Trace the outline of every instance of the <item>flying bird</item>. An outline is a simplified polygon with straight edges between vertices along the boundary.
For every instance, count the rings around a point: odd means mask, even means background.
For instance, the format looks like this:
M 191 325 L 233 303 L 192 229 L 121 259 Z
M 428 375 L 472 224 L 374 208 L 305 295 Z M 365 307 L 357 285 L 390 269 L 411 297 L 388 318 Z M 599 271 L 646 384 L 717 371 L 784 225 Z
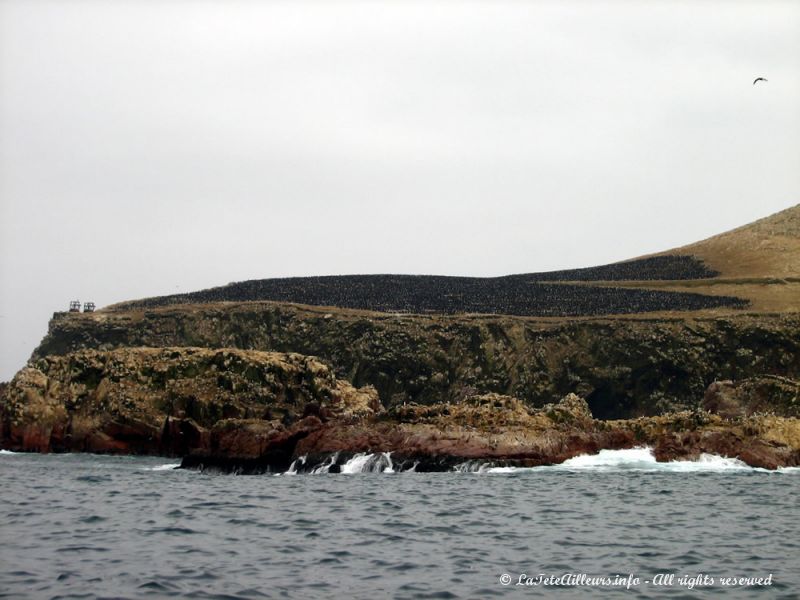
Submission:
M 766 78 L 762 77 L 758 77 L 753 81 L 753 85 L 760 81 L 766 82 L 768 81 Z

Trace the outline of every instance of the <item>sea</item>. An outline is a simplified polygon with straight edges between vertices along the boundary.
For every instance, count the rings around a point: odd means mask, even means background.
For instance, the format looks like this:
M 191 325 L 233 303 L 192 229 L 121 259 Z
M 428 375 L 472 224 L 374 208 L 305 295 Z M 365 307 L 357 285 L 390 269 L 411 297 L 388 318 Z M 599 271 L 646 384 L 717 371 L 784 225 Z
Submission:
M 649 448 L 640 448 L 579 457 L 557 466 L 526 469 L 496 468 L 475 461 L 449 473 L 396 472 L 390 455 L 358 455 L 339 472 L 294 473 L 239 476 L 178 469 L 177 460 L 154 457 L 122 457 L 82 454 L 43 455 L 0 452 L 0 598 L 290 598 L 294 599 L 563 598 L 800 598 L 800 469 L 759 470 L 727 457 L 705 456 L 694 462 L 656 463 Z

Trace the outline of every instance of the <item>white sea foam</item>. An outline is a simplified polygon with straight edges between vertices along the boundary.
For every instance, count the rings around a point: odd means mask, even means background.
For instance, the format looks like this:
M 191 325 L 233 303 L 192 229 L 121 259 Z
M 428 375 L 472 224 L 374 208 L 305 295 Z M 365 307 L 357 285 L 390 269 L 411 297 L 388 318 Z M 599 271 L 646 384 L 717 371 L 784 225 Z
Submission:
M 359 453 L 346 462 L 341 468 L 342 474 L 365 473 L 369 472 L 380 473 L 394 473 L 393 464 L 391 458 L 391 453 L 377 453 L 373 454 L 365 453 Z
M 181 463 L 176 463 L 167 463 L 151 467 L 146 468 L 143 470 L 152 471 L 162 471 L 173 470 L 179 467 Z
M 768 471 L 765 469 L 752 467 L 738 459 L 703 453 L 694 461 L 674 461 L 666 463 L 656 463 L 666 465 L 667 470 L 678 471 L 749 471 Z
M 289 475 L 293 475 L 297 474 L 297 469 L 298 465 L 304 465 L 307 459 L 307 455 L 303 455 L 297 459 L 292 462 L 288 470 L 283 474 Z
M 738 459 L 709 454 L 701 454 L 697 460 L 683 461 L 657 462 L 650 447 L 640 447 L 631 449 L 617 450 L 601 450 L 598 454 L 577 456 L 557 465 L 546 467 L 523 468 L 499 467 L 488 469 L 488 473 L 513 473 L 545 469 L 550 470 L 579 471 L 641 471 L 664 472 L 743 472 L 750 471 L 769 472 L 764 469 L 751 467 Z M 785 472 L 790 469 L 780 469 Z
M 495 467 L 489 462 L 481 460 L 470 460 L 459 464 L 452 469 L 456 472 L 472 473 L 507 474 L 530 472 L 557 471 L 597 472 L 608 471 L 671 472 L 775 472 L 750 466 L 738 459 L 709 454 L 701 454 L 697 460 L 687 461 L 657 462 L 650 447 L 646 447 L 619 450 L 602 450 L 594 455 L 581 455 L 568 460 L 558 465 L 524 468 L 507 466 Z M 365 473 L 395 473 L 390 453 L 358 453 L 341 465 L 340 472 L 344 474 Z M 338 453 L 334 453 L 327 458 L 325 462 L 312 470 L 311 474 L 326 474 L 338 460 Z M 286 475 L 296 474 L 298 466 L 305 464 L 307 457 L 303 456 L 292 463 Z M 800 467 L 789 467 L 776 470 L 783 473 L 800 473 Z M 418 463 L 405 471 L 414 473 Z
M 580 455 L 566 461 L 559 466 L 563 468 L 575 469 L 598 468 L 651 468 L 657 464 L 651 448 L 638 448 L 619 450 L 601 450 L 598 454 L 592 455 Z
M 325 474 L 329 473 L 330 469 L 336 462 L 338 458 L 338 451 L 329 457 L 326 462 L 318 466 L 312 470 L 311 474 Z
M 502 469 L 505 467 L 492 467 L 490 463 L 480 460 L 469 460 L 455 466 L 453 469 L 455 472 L 470 473 L 480 473 L 495 472 L 494 469 Z M 495 471 L 499 473 L 503 471 Z
M 13 452 L 8 450 L 0 450 L 0 455 L 14 455 L 23 454 L 21 453 Z
M 529 471 L 533 469 L 529 468 L 506 467 L 491 467 L 477 472 L 483 472 L 497 474 L 507 473 L 511 473 L 523 471 Z

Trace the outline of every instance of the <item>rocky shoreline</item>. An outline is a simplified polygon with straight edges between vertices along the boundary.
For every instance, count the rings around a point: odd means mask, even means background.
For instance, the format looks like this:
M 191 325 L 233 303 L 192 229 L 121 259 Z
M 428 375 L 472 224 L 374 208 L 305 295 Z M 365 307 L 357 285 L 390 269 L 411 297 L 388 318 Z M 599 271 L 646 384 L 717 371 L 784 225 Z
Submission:
M 233 473 L 302 472 L 324 468 L 333 473 L 354 456 L 371 454 L 379 470 L 381 453 L 389 453 L 397 469 L 424 471 L 456 470 L 470 464 L 525 467 L 556 464 L 576 456 L 602 450 L 650 446 L 658 461 L 693 460 L 705 453 L 738 458 L 749 465 L 769 469 L 800 465 L 800 419 L 763 412 L 761 394 L 780 384 L 796 403 L 799 384 L 786 378 L 713 383 L 693 410 L 622 420 L 595 420 L 585 399 L 570 393 L 557 402 L 535 408 L 515 397 L 494 393 L 473 394 L 453 403 L 384 405 L 372 386 L 353 387 L 316 358 L 297 354 L 232 349 L 174 348 L 127 348 L 108 351 L 86 350 L 40 359 L 22 370 L 2 391 L 0 406 L 0 448 L 16 451 L 151 454 L 183 457 L 182 467 Z
M 181 467 L 241 474 L 285 472 L 337 472 L 352 458 L 361 455 L 390 455 L 394 470 L 414 470 L 418 472 L 472 470 L 488 467 L 533 467 L 559 464 L 578 455 L 595 454 L 600 451 L 650 447 L 658 462 L 698 460 L 704 453 L 735 458 L 751 466 L 767 469 L 800 466 L 800 422 L 796 419 L 763 416 L 729 421 L 703 411 L 679 413 L 659 417 L 609 423 L 595 421 L 589 417 L 584 421 L 564 422 L 559 419 L 575 415 L 560 405 L 556 406 L 560 417 L 541 416 L 538 425 L 531 427 L 509 426 L 501 430 L 395 422 L 369 422 L 356 425 L 331 423 L 325 425 L 309 419 L 288 431 L 267 448 L 255 444 L 251 432 L 243 438 L 241 429 L 236 432 L 236 448 L 231 448 L 223 434 L 208 448 L 198 448 L 182 459 Z M 563 402 L 574 406 L 580 401 L 574 397 Z

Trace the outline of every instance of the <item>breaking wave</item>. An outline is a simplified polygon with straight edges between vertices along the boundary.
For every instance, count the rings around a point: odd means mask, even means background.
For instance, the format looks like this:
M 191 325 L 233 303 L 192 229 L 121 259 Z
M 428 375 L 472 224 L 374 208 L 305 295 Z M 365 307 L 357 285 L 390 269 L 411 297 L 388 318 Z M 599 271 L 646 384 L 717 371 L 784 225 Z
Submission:
M 681 471 L 710 471 L 753 470 L 750 466 L 738 459 L 708 454 L 702 454 L 696 461 L 681 461 L 657 462 L 651 448 L 645 447 L 621 450 L 601 450 L 597 455 L 581 455 L 568 460 L 558 466 L 563 469 L 569 469 L 573 470 L 582 469 L 630 470 Z
M 171 463 L 168 463 L 154 466 L 145 468 L 144 470 L 149 471 L 165 471 L 177 469 L 180 465 L 180 462 L 175 462 Z
M 557 465 L 531 468 L 499 467 L 487 468 L 486 473 L 511 473 L 540 470 L 581 471 L 639 471 L 662 472 L 773 472 L 766 469 L 752 467 L 738 459 L 702 453 L 697 460 L 658 462 L 649 446 L 629 449 L 617 450 L 601 450 L 598 454 L 577 456 Z M 782 468 L 780 472 L 800 471 L 800 468 Z
M 329 456 L 327 461 L 320 465 L 314 468 L 311 472 L 313 474 L 322 474 L 329 473 L 333 467 L 337 464 L 339 453 L 337 452 Z
M 499 472 L 507 472 L 503 470 L 505 469 L 519 470 L 512 467 L 495 467 L 494 463 L 477 460 L 469 460 L 456 466 L 452 469 L 456 472 L 465 473 L 476 473 Z
M 341 468 L 341 473 L 347 474 L 360 473 L 395 473 L 391 457 L 391 453 L 380 453 L 372 454 L 362 453 L 356 455 L 345 463 Z
M 303 455 L 297 459 L 292 462 L 289 468 L 285 473 L 287 475 L 293 475 L 297 474 L 297 470 L 298 466 L 302 467 L 306 463 L 307 455 Z
M 598 454 L 577 456 L 557 465 L 530 467 L 501 466 L 496 462 L 477 459 L 467 460 L 451 467 L 449 472 L 479 474 L 506 474 L 562 471 L 567 472 L 674 472 L 679 473 L 702 472 L 729 473 L 766 472 L 800 472 L 800 467 L 781 468 L 776 471 L 752 467 L 738 459 L 703 453 L 697 460 L 687 461 L 657 462 L 651 448 L 641 447 L 621 450 L 601 450 Z M 404 473 L 416 472 L 419 462 L 406 461 L 393 462 L 391 452 L 363 453 L 348 455 L 336 452 L 313 461 L 306 455 L 297 458 L 283 475 L 310 474 Z M 174 465 L 163 465 L 151 470 L 166 470 Z

